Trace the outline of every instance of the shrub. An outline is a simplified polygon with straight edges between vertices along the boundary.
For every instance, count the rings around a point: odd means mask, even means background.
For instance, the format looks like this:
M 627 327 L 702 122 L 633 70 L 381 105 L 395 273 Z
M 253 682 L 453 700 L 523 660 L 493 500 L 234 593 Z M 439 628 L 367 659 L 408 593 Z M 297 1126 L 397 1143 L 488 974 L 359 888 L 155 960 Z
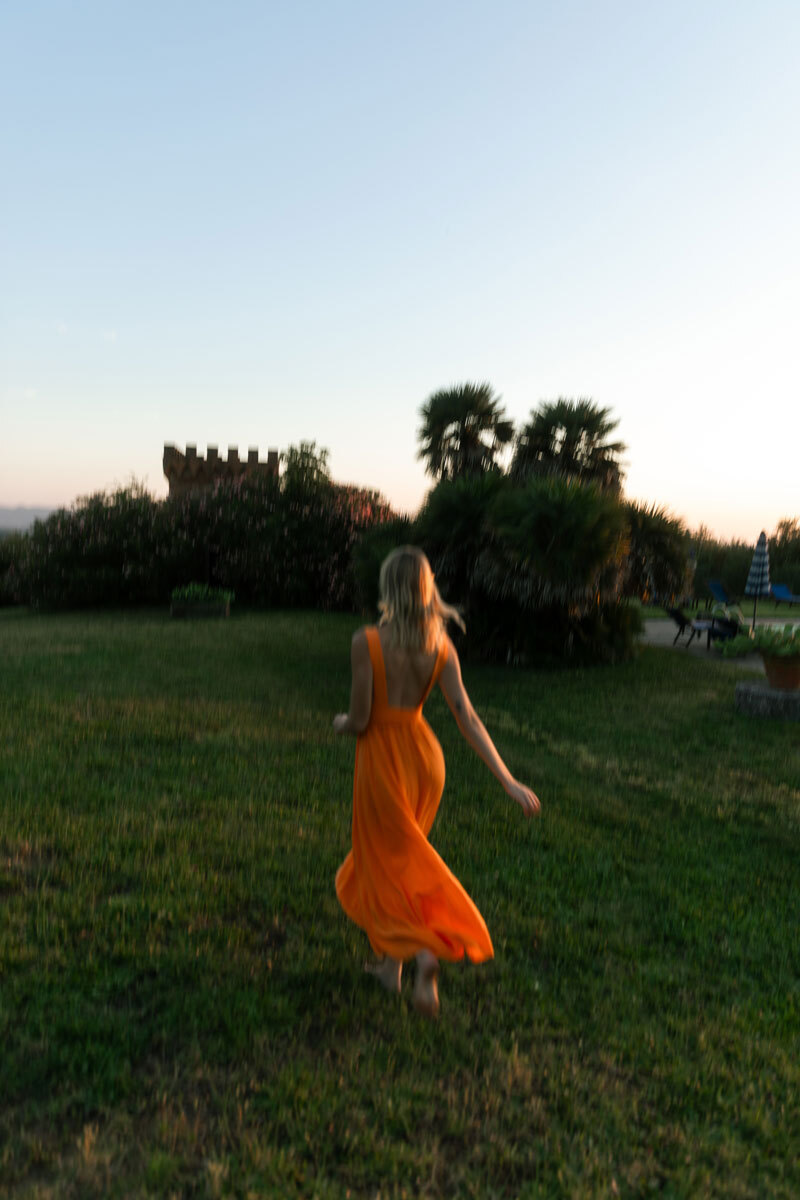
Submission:
M 623 507 L 614 494 L 556 477 L 531 478 L 520 483 L 506 476 L 488 475 L 481 478 L 441 482 L 431 493 L 417 523 L 417 534 L 433 565 L 446 599 L 463 607 L 470 634 L 464 648 L 485 657 L 518 662 L 552 660 L 608 661 L 631 654 L 635 617 L 620 604 L 622 572 L 627 548 L 627 523 Z
M 490 505 L 496 496 L 511 486 L 509 479 L 497 472 L 489 472 L 483 475 L 441 481 L 429 494 L 415 524 L 416 535 L 432 563 L 442 595 L 451 603 L 456 604 L 468 611 L 475 586 L 474 576 L 475 565 L 487 541 L 486 521 Z
M 645 600 L 661 599 L 668 604 L 675 596 L 679 598 L 691 592 L 693 583 L 688 574 L 688 535 L 684 524 L 661 507 L 628 502 L 625 507 L 629 528 L 629 548 L 626 563 L 623 589 L 624 595 Z
M 555 604 L 583 613 L 600 600 L 607 603 L 619 597 L 622 568 L 627 548 L 625 512 L 615 495 L 592 484 L 584 485 L 556 477 L 533 478 L 520 487 L 505 490 L 494 498 L 487 514 L 494 552 L 484 556 L 478 565 L 485 589 L 492 595 L 511 594 L 524 606 L 535 610 Z
M 800 627 L 790 623 L 780 628 L 772 626 L 761 626 L 738 635 L 722 646 L 722 654 L 726 657 L 737 657 L 758 652 L 766 657 L 800 659 Z
M 152 569 L 156 547 L 155 534 L 156 502 L 136 483 L 109 494 L 101 493 L 79 499 L 72 510 L 62 509 L 35 523 L 28 540 L 21 580 L 24 598 L 36 608 L 70 608 L 150 602 L 157 600 L 157 578 Z
M 517 658 L 523 662 L 533 660 L 540 664 L 567 664 L 577 666 L 623 662 L 631 657 L 636 635 L 642 629 L 642 619 L 638 608 L 625 603 L 610 602 L 595 604 L 582 613 L 560 606 L 549 606 L 537 611 L 534 620 L 529 619 L 522 623 L 517 639 Z
M 778 524 L 770 539 L 769 545 L 771 576 L 773 581 L 786 584 L 795 594 L 800 594 L 800 520 L 796 518 L 783 518 Z
M 241 602 L 271 607 L 354 608 L 356 591 L 351 559 L 353 547 L 363 531 L 390 518 L 391 510 L 376 493 L 333 484 L 318 472 L 292 476 L 289 487 L 273 476 L 222 482 L 210 489 L 157 503 L 137 485 L 108 494 L 101 493 L 78 501 L 73 509 L 60 511 L 36 525 L 27 542 L 20 586 L 21 597 L 38 608 L 62 608 L 167 602 L 173 588 L 193 579 L 235 591 Z
M 416 534 L 414 524 L 408 516 L 398 516 L 365 529 L 353 547 L 352 556 L 352 566 L 357 607 L 363 612 L 372 615 L 377 613 L 379 594 L 379 575 L 381 564 L 390 552 L 400 546 L 415 543 Z
M 18 532 L 10 532 L 0 537 L 0 606 L 16 605 L 23 602 L 23 584 L 24 562 L 27 551 L 28 540 L 26 535 Z
M 694 555 L 694 594 L 701 598 L 709 598 L 708 584 L 710 580 L 719 580 L 733 597 L 742 597 L 755 547 L 739 541 L 721 542 L 712 538 L 702 530 L 694 535 L 692 551 Z
M 172 604 L 181 603 L 232 603 L 235 598 L 235 594 L 229 590 L 214 588 L 207 584 L 193 582 L 173 589 L 170 598 Z
M 211 585 L 233 590 L 241 602 L 269 604 L 280 594 L 279 581 L 271 581 L 270 568 L 276 528 L 280 528 L 281 494 L 279 481 L 273 475 L 258 478 L 220 481 L 212 488 L 165 500 L 161 516 L 165 537 L 162 545 L 164 581 L 172 588 L 190 579 L 202 580 Z

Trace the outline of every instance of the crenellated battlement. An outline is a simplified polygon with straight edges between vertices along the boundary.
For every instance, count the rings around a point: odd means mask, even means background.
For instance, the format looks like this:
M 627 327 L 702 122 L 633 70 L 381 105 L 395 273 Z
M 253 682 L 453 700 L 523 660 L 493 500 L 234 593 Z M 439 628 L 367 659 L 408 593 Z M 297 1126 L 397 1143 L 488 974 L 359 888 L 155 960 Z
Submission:
M 206 457 L 198 455 L 196 445 L 187 444 L 185 454 L 172 444 L 164 444 L 163 469 L 169 484 L 169 496 L 179 496 L 193 490 L 199 490 L 210 486 L 217 481 L 234 479 L 242 476 L 267 475 L 277 476 L 279 468 L 278 450 L 270 449 L 266 461 L 260 460 L 258 448 L 249 448 L 246 460 L 240 459 L 237 446 L 229 446 L 226 460 L 220 457 L 217 446 L 208 445 Z

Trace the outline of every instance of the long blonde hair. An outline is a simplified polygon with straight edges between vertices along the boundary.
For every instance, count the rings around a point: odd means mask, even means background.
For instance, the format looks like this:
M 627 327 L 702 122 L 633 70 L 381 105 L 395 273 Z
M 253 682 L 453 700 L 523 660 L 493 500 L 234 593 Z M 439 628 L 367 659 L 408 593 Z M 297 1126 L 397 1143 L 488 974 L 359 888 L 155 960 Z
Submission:
M 390 624 L 390 644 L 399 648 L 421 650 L 430 653 L 437 649 L 445 631 L 445 621 L 452 619 L 465 631 L 464 621 L 457 609 L 445 603 L 440 596 L 428 559 L 421 550 L 413 546 L 402 546 L 390 553 L 382 564 L 379 579 L 379 609 L 381 613 L 379 624 Z

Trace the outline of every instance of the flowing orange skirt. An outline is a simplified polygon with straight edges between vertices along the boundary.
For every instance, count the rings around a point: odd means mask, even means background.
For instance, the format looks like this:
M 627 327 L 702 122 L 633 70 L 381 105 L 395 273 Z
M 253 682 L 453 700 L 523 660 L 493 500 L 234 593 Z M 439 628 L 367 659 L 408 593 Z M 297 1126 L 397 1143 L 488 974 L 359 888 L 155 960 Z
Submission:
M 425 948 L 441 959 L 455 961 L 466 956 L 475 963 L 494 956 L 486 923 L 472 900 L 427 839 L 437 811 L 445 780 L 444 760 L 439 743 L 422 715 L 422 703 L 415 709 L 391 708 L 386 701 L 385 674 L 377 629 L 366 631 L 373 668 L 373 704 L 369 726 L 357 741 L 353 801 L 352 848 L 336 875 L 336 894 L 347 915 L 366 932 L 375 953 L 404 961 Z M 441 651 L 428 692 L 445 662 Z

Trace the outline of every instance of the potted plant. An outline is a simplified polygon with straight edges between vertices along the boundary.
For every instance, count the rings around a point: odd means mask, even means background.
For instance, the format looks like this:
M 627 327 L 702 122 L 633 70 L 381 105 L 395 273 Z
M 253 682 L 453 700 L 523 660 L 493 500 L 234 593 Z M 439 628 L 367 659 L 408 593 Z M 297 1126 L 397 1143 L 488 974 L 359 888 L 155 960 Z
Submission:
M 735 657 L 753 653 L 761 653 L 770 686 L 781 690 L 794 690 L 800 688 L 800 626 L 787 625 L 781 627 L 763 625 L 748 633 L 738 635 L 722 647 L 722 654 L 727 657 Z
M 208 585 L 193 582 L 174 589 L 171 594 L 170 614 L 174 617 L 185 617 L 230 616 L 230 606 L 234 599 L 234 592 L 222 589 L 213 588 Z

